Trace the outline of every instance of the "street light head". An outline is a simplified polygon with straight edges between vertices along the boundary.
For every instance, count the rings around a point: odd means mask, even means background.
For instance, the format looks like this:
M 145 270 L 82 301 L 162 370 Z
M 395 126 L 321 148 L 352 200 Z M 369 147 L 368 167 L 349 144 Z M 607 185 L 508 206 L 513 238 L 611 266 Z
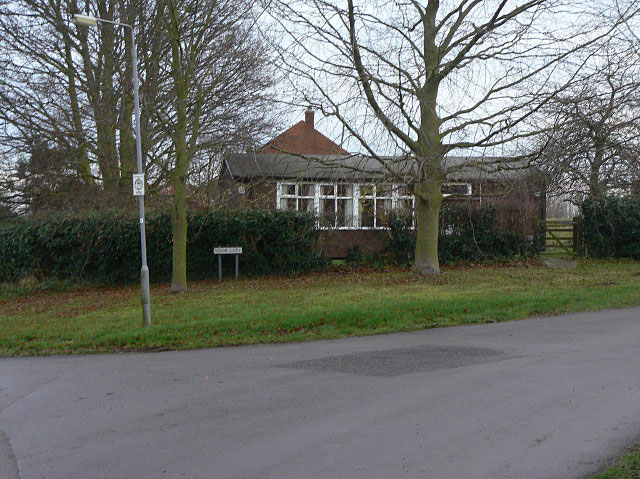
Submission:
M 80 14 L 74 14 L 71 21 L 75 24 L 78 25 L 90 25 L 88 26 L 96 25 L 98 20 L 97 18 L 92 16 Z

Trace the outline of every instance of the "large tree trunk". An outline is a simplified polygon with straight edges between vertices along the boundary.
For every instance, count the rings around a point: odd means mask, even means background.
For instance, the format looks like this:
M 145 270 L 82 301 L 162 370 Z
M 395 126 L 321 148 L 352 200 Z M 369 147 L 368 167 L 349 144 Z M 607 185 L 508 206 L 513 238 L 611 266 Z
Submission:
M 187 235 L 187 212 L 186 189 L 186 174 L 181 174 L 174 170 L 171 176 L 174 196 L 171 210 L 172 222 L 173 253 L 172 256 L 172 277 L 171 292 L 187 292 L 186 261 Z
M 173 248 L 172 279 L 171 292 L 185 292 L 187 288 L 186 267 L 187 225 L 187 213 L 186 182 L 189 164 L 187 141 L 188 126 L 187 115 L 187 104 L 189 88 L 189 76 L 183 72 L 180 38 L 176 20 L 169 23 L 169 37 L 172 55 L 172 73 L 176 105 L 176 113 L 175 128 L 173 139 L 175 150 L 175 165 L 170 174 L 173 188 L 172 218 L 173 222 Z M 177 19 L 177 14 L 174 10 L 172 18 Z
M 177 118 L 174 145 L 175 143 L 176 155 L 175 166 L 171 173 L 171 178 L 173 189 L 172 220 L 173 232 L 172 281 L 171 292 L 185 292 L 187 288 L 186 267 L 187 227 L 187 196 L 186 183 L 189 161 L 187 150 L 187 132 L 186 107 L 187 91 L 184 84 L 180 84 L 176 86 L 177 108 Z
M 424 181 L 415 186 L 417 224 L 416 245 L 414 270 L 418 273 L 424 275 L 433 275 L 440 273 L 438 255 L 438 237 L 440 208 L 442 204 L 441 182 L 437 181 Z
M 417 152 L 421 162 L 419 180 L 414 187 L 416 203 L 417 231 L 414 270 L 418 273 L 424 275 L 432 275 L 439 274 L 438 245 L 439 216 L 443 198 L 441 190 L 444 179 L 442 164 L 444 153 L 440 131 L 441 121 L 437 114 L 437 99 L 439 88 L 439 82 L 436 78 L 425 85 L 418 95 L 421 101 L 421 127 L 418 137 L 420 145 Z M 435 46 L 433 35 L 429 35 L 431 46 L 425 49 L 425 61 L 429 64 L 437 64 L 434 56 Z

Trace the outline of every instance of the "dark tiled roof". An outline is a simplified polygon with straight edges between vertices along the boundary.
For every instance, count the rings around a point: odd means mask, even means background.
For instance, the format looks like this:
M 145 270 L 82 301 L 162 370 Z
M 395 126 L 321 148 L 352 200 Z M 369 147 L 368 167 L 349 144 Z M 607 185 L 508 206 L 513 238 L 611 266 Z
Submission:
M 379 179 L 385 177 L 398 181 L 408 182 L 414 175 L 417 163 L 412 159 L 388 157 L 381 160 L 361 155 L 327 155 L 310 158 L 284 154 L 247 153 L 231 155 L 225 162 L 230 174 L 237 179 L 249 179 L 253 178 L 335 180 L 351 182 Z M 452 156 L 445 158 L 444 164 L 448 180 L 472 181 L 522 179 L 534 173 L 533 169 L 528 167 L 528 163 L 501 158 Z

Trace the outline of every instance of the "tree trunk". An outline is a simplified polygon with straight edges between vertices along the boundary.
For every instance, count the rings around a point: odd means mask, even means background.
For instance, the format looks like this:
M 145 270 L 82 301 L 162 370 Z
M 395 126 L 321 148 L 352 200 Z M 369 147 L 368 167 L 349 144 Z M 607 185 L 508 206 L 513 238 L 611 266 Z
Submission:
M 71 41 L 67 35 L 64 35 L 64 43 L 65 59 L 67 68 L 66 72 L 68 84 L 67 89 L 68 91 L 73 124 L 77 150 L 75 155 L 76 171 L 79 178 L 87 185 L 93 186 L 95 182 L 91 173 L 86 144 L 86 139 L 84 134 L 78 98 L 75 74 L 71 51 Z
M 173 243 L 172 266 L 172 277 L 171 292 L 187 292 L 186 264 L 187 232 L 187 213 L 186 186 L 185 175 L 180 175 L 175 170 L 171 176 L 174 193 L 173 203 L 171 208 L 172 220 L 172 233 Z
M 127 33 L 124 37 L 125 52 L 124 71 L 122 82 L 123 86 L 122 93 L 120 115 L 118 123 L 119 137 L 120 180 L 120 190 L 126 194 L 130 192 L 132 188 L 132 176 L 137 170 L 135 138 L 132 126 L 132 120 L 134 107 L 133 102 L 132 68 L 130 55 L 132 44 L 130 36 Z M 131 15 L 129 18 L 129 24 L 133 24 L 134 19 Z
M 187 288 L 186 267 L 187 227 L 187 194 L 186 183 L 189 161 L 187 149 L 187 131 L 186 90 L 183 85 L 176 85 L 177 108 L 175 137 L 174 141 L 176 153 L 175 165 L 170 175 L 173 188 L 172 221 L 173 231 L 172 281 L 171 292 L 185 292 Z
M 601 168 L 604 162 L 604 143 L 596 137 L 594 141 L 594 146 L 595 154 L 590 166 L 589 175 L 589 191 L 591 196 L 598 196 L 602 194 L 603 190 L 601 180 Z
M 190 159 L 188 155 L 187 138 L 188 131 L 187 106 L 189 87 L 189 76 L 183 72 L 184 68 L 181 50 L 179 31 L 177 27 L 177 13 L 173 10 L 173 17 L 175 21 L 169 23 L 169 37 L 172 55 L 172 73 L 176 107 L 175 129 L 173 139 L 175 150 L 175 165 L 170 174 L 173 188 L 173 201 L 172 210 L 173 230 L 172 283 L 171 292 L 185 292 L 187 288 L 186 267 L 187 225 L 187 213 L 186 182 Z
M 124 35 L 123 65 L 121 104 L 119 122 L 119 146 L 118 150 L 120 162 L 120 189 L 127 194 L 132 190 L 132 174 L 137 172 L 136 149 L 136 140 L 134 132 L 133 121 L 134 110 L 131 54 L 132 40 L 127 30 Z M 137 9 L 141 7 L 136 0 L 119 0 L 120 9 L 124 12 L 124 16 L 128 25 L 136 25 L 136 17 Z
M 438 245 L 439 215 L 442 202 L 441 184 L 437 181 L 424 181 L 415 186 L 417 224 L 416 245 L 414 271 L 423 275 L 430 275 L 439 274 Z
M 116 140 L 117 120 L 117 94 L 114 90 L 114 68 L 116 51 L 114 25 L 106 23 L 100 23 L 98 27 L 100 31 L 100 42 L 95 76 L 89 76 L 88 87 L 96 128 L 96 155 L 104 190 L 114 191 L 118 184 L 119 178 L 119 171 Z M 109 20 L 113 20 L 113 9 L 112 0 L 102 0 L 97 3 L 99 17 Z M 88 63 L 87 67 L 91 69 L 91 62 L 85 48 L 83 55 Z

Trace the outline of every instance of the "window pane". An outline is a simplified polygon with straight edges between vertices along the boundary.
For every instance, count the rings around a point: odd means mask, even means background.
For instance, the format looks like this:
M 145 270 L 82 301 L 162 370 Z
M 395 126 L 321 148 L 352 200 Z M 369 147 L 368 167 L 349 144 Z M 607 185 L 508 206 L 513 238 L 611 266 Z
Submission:
M 319 206 L 319 212 L 320 222 L 321 226 L 328 227 L 335 227 L 335 199 L 320 199 Z
M 298 211 L 303 212 L 313 213 L 314 209 L 314 200 L 312 199 L 308 199 L 302 198 L 298 200 Z
M 337 202 L 337 227 L 353 227 L 353 199 L 338 199 Z
M 408 221 L 411 226 L 414 226 L 413 201 L 412 199 L 398 199 L 396 203 L 396 208 L 395 213 L 401 216 Z
M 360 202 L 360 227 L 374 227 L 374 205 L 373 200 L 369 199 L 361 199 Z
M 314 196 L 314 187 L 315 185 L 311 183 L 305 183 L 300 185 L 299 186 L 299 191 L 298 195 L 301 196 L 305 196 L 310 197 Z
M 392 204 L 391 199 L 376 199 L 376 227 L 382 227 L 387 225 L 387 221 L 389 213 L 390 213 Z
M 334 196 L 334 185 L 321 185 L 321 189 L 320 194 L 324 196 Z
M 361 185 L 360 188 L 360 195 L 363 196 L 373 196 L 374 192 L 374 186 L 372 185 Z
M 281 194 L 284 195 L 291 195 L 291 196 L 295 195 L 295 185 L 289 184 L 282 184 L 281 187 Z
M 376 196 L 379 197 L 384 197 L 391 198 L 393 189 L 391 184 L 378 184 L 376 190 Z
M 470 195 L 470 185 L 466 184 L 446 184 L 442 186 L 442 190 L 443 194 L 448 195 Z
M 337 189 L 337 195 L 340 197 L 352 197 L 353 195 L 353 185 L 349 184 L 338 184 Z
M 287 210 L 295 211 L 296 209 L 296 199 L 294 198 L 281 198 L 280 201 L 280 209 Z

